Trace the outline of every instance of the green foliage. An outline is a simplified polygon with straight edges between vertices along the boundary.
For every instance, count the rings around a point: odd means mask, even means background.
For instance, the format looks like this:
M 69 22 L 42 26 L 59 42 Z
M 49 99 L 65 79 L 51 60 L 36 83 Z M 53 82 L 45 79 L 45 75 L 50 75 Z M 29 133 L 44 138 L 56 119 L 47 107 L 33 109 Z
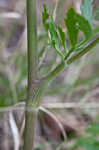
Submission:
M 50 39 L 51 44 L 53 47 L 62 58 L 64 59 L 64 57 L 61 51 L 60 50 L 59 42 L 59 38 L 56 28 L 54 21 L 53 21 L 49 23 L 49 27 Z
M 81 14 L 76 13 L 74 9 L 72 8 L 70 8 L 67 13 L 67 18 L 66 16 L 65 21 L 67 28 L 68 35 L 71 43 L 72 47 L 75 47 L 77 43 L 78 38 L 78 34 L 80 30 L 81 31 L 83 32 L 85 36 L 85 40 L 88 40 L 92 34 L 92 30 L 90 25 L 87 19 L 80 15 Z
M 99 122 L 94 122 L 96 123 L 93 123 L 87 127 L 86 132 L 90 135 L 88 135 L 85 137 L 80 137 L 79 140 L 78 138 L 76 143 L 71 149 L 71 150 L 75 150 L 80 147 L 84 148 L 84 150 L 98 150 L 99 148 L 99 142 L 97 138 L 98 135 L 99 137 Z
M 48 25 L 47 21 L 49 18 L 49 13 L 47 11 L 46 5 L 43 5 L 44 10 L 42 14 L 42 18 L 43 24 L 46 30 L 48 31 Z
M 84 0 L 84 4 L 85 5 L 81 6 L 81 11 L 84 17 L 88 20 L 91 25 L 93 24 L 93 18 L 94 20 L 93 13 L 93 8 L 92 4 L 93 0 Z
M 71 8 L 67 13 L 67 18 L 65 20 L 67 28 L 67 30 L 69 37 L 71 43 L 73 47 L 77 44 L 78 30 L 78 26 L 76 25 L 75 14 L 74 15 L 75 12 L 73 8 Z
M 62 46 L 64 47 L 65 53 L 66 51 L 66 38 L 65 34 L 62 30 L 62 28 L 58 26 L 58 30 L 60 37 Z
M 86 150 L 98 150 L 99 148 L 99 144 L 98 139 L 97 141 L 94 137 L 90 136 L 87 136 L 89 137 L 83 137 L 79 139 L 75 147 L 76 148 L 81 147 L 85 149 Z
M 67 32 L 63 31 L 63 28 L 57 24 L 56 23 L 53 19 L 53 17 L 48 11 L 46 5 L 44 5 L 44 9 L 42 13 L 42 19 L 44 27 L 46 31 L 43 35 L 39 37 L 38 42 L 40 39 L 43 44 L 44 42 L 44 44 L 39 54 L 40 59 L 41 58 L 46 49 L 47 45 L 48 46 L 45 42 L 51 45 L 56 51 L 59 56 L 64 60 L 68 59 L 71 56 L 72 52 L 76 53 L 76 51 L 80 51 L 83 50 L 84 46 L 89 43 L 89 39 L 90 39 L 94 36 L 99 33 L 99 27 L 95 28 L 97 29 L 92 29 L 90 21 L 89 21 L 92 15 L 92 1 L 89 2 L 89 0 L 88 1 L 84 0 L 84 4 L 81 9 L 82 9 L 82 15 L 78 14 L 73 8 L 70 8 L 67 13 L 67 16 L 65 17 L 65 21 Z M 26 88 L 23 88 L 22 83 L 26 80 L 27 74 L 27 57 L 25 56 L 18 55 L 15 59 L 13 55 L 13 59 L 12 63 L 16 69 L 15 68 L 14 73 L 12 70 L 13 76 L 12 82 L 14 80 L 16 80 L 14 86 L 17 92 L 18 101 L 19 100 L 24 99 L 26 95 Z M 2 76 L 0 73 L 1 96 L 0 94 L 0 106 L 10 105 L 13 103 L 12 92 L 10 87 L 11 85 L 9 78 L 7 78 L 5 73 L 4 72 Z M 85 40 L 83 40 L 79 43 L 78 44 L 79 32 L 82 31 L 85 36 Z M 70 43 L 72 47 L 68 52 L 67 49 L 66 38 L 69 38 Z M 50 71 L 49 67 L 45 67 L 47 68 L 43 70 L 44 74 L 46 74 Z M 19 74 L 18 79 L 17 78 L 16 74 Z M 87 11 L 87 7 L 88 5 L 88 9 Z M 43 39 L 43 43 L 42 41 L 41 39 Z M 88 13 L 85 12 L 88 11 Z M 88 15 L 83 15 L 86 14 Z M 5 93 L 6 90 L 6 95 Z M 18 69 L 19 67 L 19 71 Z
M 57 53 L 63 60 L 67 60 L 71 54 L 73 52 L 80 51 L 84 49 L 85 45 L 87 45 L 88 44 L 90 39 L 98 33 L 99 33 L 99 29 L 92 29 L 90 21 L 92 22 L 92 18 L 90 16 L 91 20 L 89 21 L 88 15 L 87 17 L 83 16 L 86 12 L 86 8 L 87 4 L 89 4 L 88 9 L 88 14 L 91 13 L 90 15 L 92 16 L 92 1 L 88 2 L 89 3 L 85 2 L 84 5 L 85 6 L 82 6 L 83 15 L 81 15 L 74 10 L 74 8 L 70 8 L 67 13 L 66 18 L 64 19 L 67 30 L 67 32 L 69 39 L 70 43 L 72 47 L 68 52 L 67 50 L 66 37 L 66 33 L 64 32 L 63 31 L 62 27 L 61 27 L 55 23 L 54 19 L 53 21 L 53 16 L 49 14 L 47 10 L 46 5 L 44 5 L 44 9 L 42 15 L 43 24 L 47 33 L 49 41 L 49 44 L 55 49 Z M 81 32 L 83 33 L 85 38 L 79 43 L 78 40 L 79 36 L 79 32 Z M 62 52 L 61 48 L 63 48 L 65 53 Z
M 48 35 L 49 41 L 51 45 L 56 51 L 59 55 L 59 57 L 60 55 L 63 60 L 64 58 L 64 56 L 61 50 L 60 51 L 61 47 L 60 49 L 61 46 L 65 49 L 64 50 L 66 54 L 66 37 L 64 32 L 63 32 L 61 27 L 57 26 L 54 20 L 53 19 L 52 15 L 49 14 L 47 10 L 46 5 L 43 6 L 44 10 L 42 14 L 43 26 L 44 24 L 45 30 L 46 30 Z M 60 44 L 61 42 L 61 45 Z

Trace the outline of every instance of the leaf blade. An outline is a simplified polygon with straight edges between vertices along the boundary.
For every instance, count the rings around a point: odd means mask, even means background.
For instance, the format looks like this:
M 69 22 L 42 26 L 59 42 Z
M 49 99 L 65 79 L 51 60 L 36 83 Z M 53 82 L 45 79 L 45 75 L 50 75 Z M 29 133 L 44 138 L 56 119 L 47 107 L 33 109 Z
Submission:
M 85 37 L 85 41 L 86 41 L 90 38 L 92 34 L 92 30 L 91 26 L 89 22 L 85 17 L 81 15 L 76 12 L 75 11 L 73 8 L 70 8 L 67 13 L 67 17 L 65 19 L 65 23 L 67 28 L 67 32 L 69 37 L 70 42 L 73 48 L 74 47 L 75 47 L 77 43 L 78 39 L 78 34 L 81 30 L 83 32 Z

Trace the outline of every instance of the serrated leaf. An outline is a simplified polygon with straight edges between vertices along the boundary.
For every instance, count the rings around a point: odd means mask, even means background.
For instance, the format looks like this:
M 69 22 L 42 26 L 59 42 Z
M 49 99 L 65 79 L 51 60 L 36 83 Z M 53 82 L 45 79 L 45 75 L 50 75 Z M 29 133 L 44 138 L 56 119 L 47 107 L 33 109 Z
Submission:
M 66 38 L 65 34 L 62 30 L 62 28 L 58 26 L 58 30 L 60 37 L 62 46 L 64 47 L 64 51 L 66 52 Z
M 65 21 L 67 28 L 68 35 L 71 43 L 72 47 L 75 47 L 77 43 L 78 38 L 78 34 L 80 30 L 81 31 L 83 32 L 85 36 L 85 40 L 87 40 L 91 37 L 92 33 L 92 29 L 90 24 L 86 18 L 75 12 L 76 11 L 72 8 L 71 7 L 67 13 L 67 19 L 66 17 Z
M 81 10 L 82 14 L 90 23 L 92 25 L 94 17 L 93 14 L 93 8 L 92 4 L 93 0 L 84 0 L 84 4 L 85 5 L 81 6 Z

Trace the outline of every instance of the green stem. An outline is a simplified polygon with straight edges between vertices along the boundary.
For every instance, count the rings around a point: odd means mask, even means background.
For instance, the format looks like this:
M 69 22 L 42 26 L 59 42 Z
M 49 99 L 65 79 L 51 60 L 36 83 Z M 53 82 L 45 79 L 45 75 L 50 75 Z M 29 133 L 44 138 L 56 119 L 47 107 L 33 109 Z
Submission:
M 30 86 L 34 81 L 35 77 L 37 80 L 37 67 L 36 67 L 38 63 L 38 59 L 37 56 L 38 58 L 37 49 L 37 22 L 36 7 L 36 0 L 27 0 L 27 31 L 28 47 L 28 74 L 29 88 L 31 88 Z
M 36 8 L 36 4 L 37 0 L 27 0 L 27 33 L 28 51 L 28 87 L 26 103 L 26 107 L 30 107 L 29 106 L 34 108 L 34 111 L 30 112 L 31 111 L 26 111 L 25 114 L 26 122 L 25 120 L 25 125 L 24 142 L 24 150 L 33 150 L 34 144 L 34 133 L 35 123 L 37 116 L 37 109 L 35 105 L 35 103 L 38 97 L 37 96 L 38 91 L 39 87 L 37 87 L 38 83 L 38 72 L 37 68 L 38 64 L 37 43 L 37 19 Z
M 49 82 L 55 78 L 65 67 L 66 66 L 65 62 L 61 62 L 56 68 L 45 77 L 42 79 L 48 81 Z
M 70 64 L 84 55 L 88 52 L 94 47 L 95 47 L 95 44 L 96 46 L 99 42 L 99 35 L 97 35 L 83 48 L 84 49 L 73 56 L 69 59 L 67 60 L 67 64 Z
M 99 35 L 96 35 L 83 49 L 83 50 L 78 53 L 70 58 L 71 59 L 66 60 L 68 59 L 65 59 L 65 62 L 61 62 L 61 64 L 60 64 L 51 72 L 44 78 L 49 81 L 49 80 L 53 80 L 65 67 L 72 63 L 76 60 L 80 58 L 80 57 L 84 55 L 88 52 L 94 47 L 95 47 L 95 45 L 99 43 Z

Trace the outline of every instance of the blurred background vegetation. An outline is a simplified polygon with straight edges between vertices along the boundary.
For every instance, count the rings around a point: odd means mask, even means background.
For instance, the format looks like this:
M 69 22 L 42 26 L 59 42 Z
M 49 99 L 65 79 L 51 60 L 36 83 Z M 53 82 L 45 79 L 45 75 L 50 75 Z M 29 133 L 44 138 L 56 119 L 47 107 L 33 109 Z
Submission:
M 27 92 L 27 40 L 26 36 L 27 32 L 26 21 L 26 0 L 0 0 L 0 107 L 11 106 L 15 103 L 24 101 L 27 95 L 26 90 Z M 43 104 L 50 103 L 54 105 L 59 102 L 89 102 L 94 102 L 99 103 L 99 69 L 98 71 L 99 65 L 99 45 L 97 45 L 92 51 L 82 58 L 71 65 L 62 72 L 52 83 L 47 90 L 43 100 Z M 42 24 L 42 20 L 41 16 L 42 16 L 43 3 L 46 3 L 51 13 L 55 16 L 55 9 L 57 6 L 58 0 L 38 0 L 38 6 L 37 10 L 38 14 L 38 39 L 39 61 L 39 69 L 42 76 L 48 73 L 50 68 L 53 64 L 53 62 L 55 66 L 61 59 L 57 56 L 56 63 L 54 60 L 56 53 L 51 47 L 46 45 L 47 41 L 45 32 Z M 64 18 L 68 9 L 72 6 L 76 9 L 76 11 L 80 13 L 80 5 L 84 3 L 80 0 L 61 0 L 56 12 L 56 22 L 61 25 L 64 30 Z M 71 110 L 72 114 L 74 114 L 78 117 L 83 114 L 88 114 L 87 122 L 90 117 L 95 120 L 99 114 L 98 110 L 91 109 L 75 110 Z M 93 28 L 99 25 L 99 0 L 93 0 L 93 9 L 94 23 Z M 93 140 L 93 133 L 99 132 L 99 125 L 94 124 L 92 129 L 88 129 L 91 133 L 90 141 L 88 138 L 90 144 Z M 67 114 L 67 110 L 65 109 L 60 110 L 57 108 L 55 108 L 54 113 L 57 112 L 64 116 Z M 74 122 L 70 123 L 70 121 L 66 121 L 70 114 L 65 117 L 65 122 L 64 124 L 68 122 L 68 126 Z M 72 124 L 72 128 L 75 129 L 78 127 L 78 123 L 77 126 Z M 86 139 L 81 138 L 78 142 L 84 145 L 81 141 Z M 95 141 L 98 146 L 95 150 L 99 150 L 99 143 Z M 69 43 L 68 38 L 66 40 L 69 48 Z M 82 40 L 82 35 L 80 35 L 79 40 Z M 77 148 L 77 143 L 74 147 Z M 40 149 L 37 146 L 36 149 Z M 90 150 L 94 150 L 88 147 Z M 72 118 L 68 120 L 73 120 Z M 58 146 L 57 150 L 60 148 Z M 47 145 L 48 148 L 48 142 Z M 86 149 L 86 143 L 85 146 Z M 85 115 L 84 118 L 85 120 Z

